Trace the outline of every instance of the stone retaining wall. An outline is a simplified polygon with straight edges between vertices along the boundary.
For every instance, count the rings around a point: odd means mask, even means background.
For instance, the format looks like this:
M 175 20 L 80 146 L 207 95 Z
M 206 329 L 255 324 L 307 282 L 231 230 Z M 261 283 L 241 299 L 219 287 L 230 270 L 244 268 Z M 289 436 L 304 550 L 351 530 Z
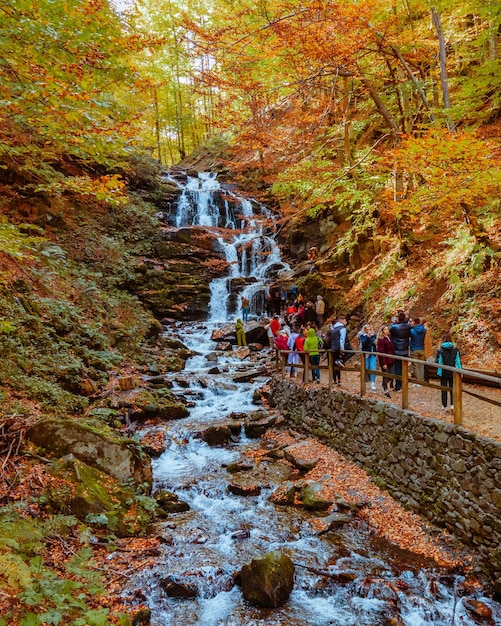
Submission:
M 480 436 L 459 426 L 424 417 L 391 404 L 353 396 L 339 390 L 329 394 L 326 388 L 304 388 L 288 381 L 275 378 L 271 384 L 271 402 L 283 415 L 291 427 L 320 439 L 374 475 L 376 483 L 409 508 L 422 514 L 433 523 L 444 526 L 463 542 L 474 547 L 497 582 L 501 586 L 501 444 Z

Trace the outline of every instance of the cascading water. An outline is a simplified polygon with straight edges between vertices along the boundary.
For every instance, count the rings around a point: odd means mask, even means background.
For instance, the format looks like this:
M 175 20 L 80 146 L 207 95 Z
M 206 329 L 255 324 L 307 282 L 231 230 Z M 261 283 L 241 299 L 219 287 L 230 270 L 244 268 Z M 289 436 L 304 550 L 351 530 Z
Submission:
M 218 240 L 230 268 L 229 275 L 213 281 L 211 285 L 211 296 L 209 322 L 228 322 L 228 316 L 238 312 L 238 304 L 230 303 L 232 281 L 242 285 L 238 296 L 247 298 L 250 303 L 250 316 L 260 316 L 264 310 L 266 285 L 280 272 L 290 269 L 288 265 L 282 261 L 279 248 L 265 224 L 266 220 L 271 221 L 272 215 L 267 208 L 222 187 L 213 174 L 200 173 L 198 178 L 189 177 L 179 199 L 176 211 L 169 219 L 170 224 L 177 227 L 202 226 L 215 230 L 219 228 L 230 232 L 220 236 Z
M 167 449 L 154 463 L 155 487 L 173 491 L 192 508 L 189 512 L 175 514 L 157 526 L 157 534 L 163 537 L 163 551 L 155 571 L 140 574 L 134 584 L 143 592 L 152 611 L 151 624 L 155 626 L 356 626 L 460 626 L 472 626 L 476 623 L 455 591 L 453 577 L 441 580 L 431 571 L 415 565 L 402 566 L 402 554 L 380 539 L 376 541 L 364 524 L 354 521 L 334 535 L 317 536 L 309 522 L 311 515 L 291 507 L 276 507 L 267 500 L 273 490 L 286 479 L 285 466 L 275 459 L 265 456 L 255 471 L 262 486 L 261 494 L 249 497 L 234 495 L 226 489 L 234 476 L 226 469 L 230 463 L 239 461 L 245 451 L 261 450 L 267 445 L 260 440 L 249 440 L 243 435 L 225 448 L 211 447 L 196 437 L 196 432 L 229 418 L 233 413 L 248 414 L 256 409 L 252 401 L 254 390 L 263 384 L 264 379 L 241 383 L 233 382 L 231 372 L 242 363 L 230 353 L 215 353 L 210 331 L 220 323 L 228 321 L 229 286 L 232 279 L 251 276 L 255 280 L 245 287 L 244 293 L 254 297 L 274 275 L 276 267 L 284 268 L 278 248 L 243 200 L 233 194 L 222 203 L 211 196 L 221 192 L 214 176 L 203 176 L 200 181 L 190 180 L 180 201 L 178 214 L 171 217 L 180 225 L 209 223 L 213 227 L 222 220 L 234 225 L 229 240 L 220 239 L 232 268 L 230 277 L 217 280 L 211 285 L 212 298 L 210 318 L 207 323 L 178 323 L 170 330 L 197 354 L 187 362 L 184 378 L 190 381 L 190 390 L 172 373 L 173 392 L 189 395 L 193 405 L 187 418 L 169 424 L 166 434 Z M 235 574 L 255 557 L 276 549 L 286 552 L 297 564 L 294 589 L 286 605 L 278 609 L 265 609 L 248 605 L 234 581 Z M 171 598 L 162 590 L 160 580 L 169 575 L 196 588 L 196 596 L 188 599 Z M 491 607 L 496 623 L 501 623 L 501 612 L 498 605 L 482 598 Z M 219 374 L 207 373 L 213 365 L 213 358 L 217 358 Z M 237 214 L 242 216 L 243 232 L 236 227 Z M 348 575 L 343 582 L 334 581 L 340 572 Z M 215 206 L 223 207 L 223 218 L 216 216 Z M 333 580 L 318 575 L 318 570 L 329 573 Z M 246 257 L 240 252 L 248 242 Z

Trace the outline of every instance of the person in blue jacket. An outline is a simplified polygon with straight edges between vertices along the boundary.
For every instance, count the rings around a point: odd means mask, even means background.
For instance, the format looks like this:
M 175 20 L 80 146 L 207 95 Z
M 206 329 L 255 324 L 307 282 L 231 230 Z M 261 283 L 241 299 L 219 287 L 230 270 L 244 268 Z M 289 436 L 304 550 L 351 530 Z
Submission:
M 425 359 L 425 341 L 426 329 L 420 318 L 415 317 L 411 322 L 410 337 L 410 357 L 413 358 L 424 361 Z M 417 380 L 424 381 L 425 378 L 424 373 L 424 364 L 414 363 L 414 375 Z

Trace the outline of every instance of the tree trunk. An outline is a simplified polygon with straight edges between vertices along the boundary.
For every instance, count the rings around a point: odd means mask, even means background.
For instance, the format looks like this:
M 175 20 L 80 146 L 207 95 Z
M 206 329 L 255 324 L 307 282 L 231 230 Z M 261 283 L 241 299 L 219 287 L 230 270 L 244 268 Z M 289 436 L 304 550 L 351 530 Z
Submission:
M 401 143 L 399 135 L 399 131 L 397 123 L 384 104 L 382 100 L 374 87 L 371 83 L 365 76 L 359 66 L 357 65 L 358 74 L 361 81 L 368 91 L 375 104 L 378 111 L 386 121 L 390 129 L 395 145 L 399 145 Z
M 448 77 L 446 64 L 447 60 L 445 41 L 440 16 L 435 7 L 431 7 L 431 12 L 432 20 L 436 30 L 439 44 L 439 54 L 440 70 L 442 94 L 443 94 L 444 108 L 446 110 L 451 108 L 448 83 Z M 454 122 L 447 117 L 447 125 L 450 131 L 454 131 Z

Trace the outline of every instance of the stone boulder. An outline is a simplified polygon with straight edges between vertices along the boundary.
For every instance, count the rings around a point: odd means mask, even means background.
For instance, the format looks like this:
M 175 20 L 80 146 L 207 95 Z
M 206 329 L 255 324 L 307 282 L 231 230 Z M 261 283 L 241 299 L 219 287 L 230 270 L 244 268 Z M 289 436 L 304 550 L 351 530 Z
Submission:
M 247 437 L 252 438 L 259 438 L 269 429 L 277 423 L 278 417 L 269 415 L 263 411 L 257 411 L 249 416 L 249 419 L 244 422 L 244 431 Z
M 199 592 L 196 586 L 180 580 L 174 576 L 169 576 L 161 579 L 159 582 L 160 586 L 169 597 L 186 598 L 193 598 L 198 596 Z
M 105 527 L 119 537 L 126 537 L 143 534 L 151 519 L 151 507 L 148 509 L 142 506 L 142 501 L 136 499 L 136 494 L 130 486 L 121 485 L 107 474 L 80 461 L 74 455 L 70 454 L 50 465 L 49 471 L 56 476 L 64 477 L 65 488 L 61 488 L 61 481 L 50 483 L 47 492 L 51 508 L 56 511 L 68 515 L 73 515 L 83 522 Z
M 232 431 L 229 425 L 221 425 L 211 426 L 202 431 L 198 432 L 196 436 L 206 442 L 210 447 L 222 446 L 226 445 L 232 438 Z
M 240 574 L 241 585 L 244 598 L 250 603 L 266 607 L 282 607 L 288 599 L 293 588 L 294 578 L 294 565 L 290 557 L 278 551 L 275 551 L 252 560 L 250 564 L 244 565 Z
M 320 511 L 328 509 L 335 501 L 327 497 L 324 494 L 324 484 L 320 482 L 315 482 L 313 483 L 307 484 L 302 488 L 301 496 L 304 508 L 311 511 Z
M 179 499 L 178 495 L 166 490 L 157 490 L 153 495 L 153 497 L 157 502 L 161 510 L 167 513 L 171 513 L 182 512 L 190 510 L 190 506 L 185 502 Z
M 285 506 L 294 504 L 295 494 L 296 489 L 293 482 L 287 481 L 281 485 L 273 492 L 269 498 L 269 501 L 273 503 L 273 504 Z
M 150 459 L 135 441 L 114 434 L 108 429 L 99 430 L 81 420 L 46 418 L 39 421 L 29 429 L 26 436 L 28 440 L 45 450 L 46 455 L 60 457 L 72 454 L 78 459 L 90 466 L 96 468 L 114 478 L 120 483 L 134 482 L 136 484 L 152 484 L 152 472 Z
M 247 343 L 250 344 L 255 344 L 268 345 L 268 340 L 264 322 L 251 321 L 244 324 Z M 235 324 L 228 324 L 220 328 L 214 330 L 211 337 L 213 341 L 227 341 L 232 343 L 236 343 L 235 328 Z
M 190 413 L 184 403 L 180 401 L 168 388 L 155 390 L 136 390 L 120 400 L 121 405 L 129 408 L 129 417 L 131 421 L 162 420 L 176 420 L 187 416 Z

